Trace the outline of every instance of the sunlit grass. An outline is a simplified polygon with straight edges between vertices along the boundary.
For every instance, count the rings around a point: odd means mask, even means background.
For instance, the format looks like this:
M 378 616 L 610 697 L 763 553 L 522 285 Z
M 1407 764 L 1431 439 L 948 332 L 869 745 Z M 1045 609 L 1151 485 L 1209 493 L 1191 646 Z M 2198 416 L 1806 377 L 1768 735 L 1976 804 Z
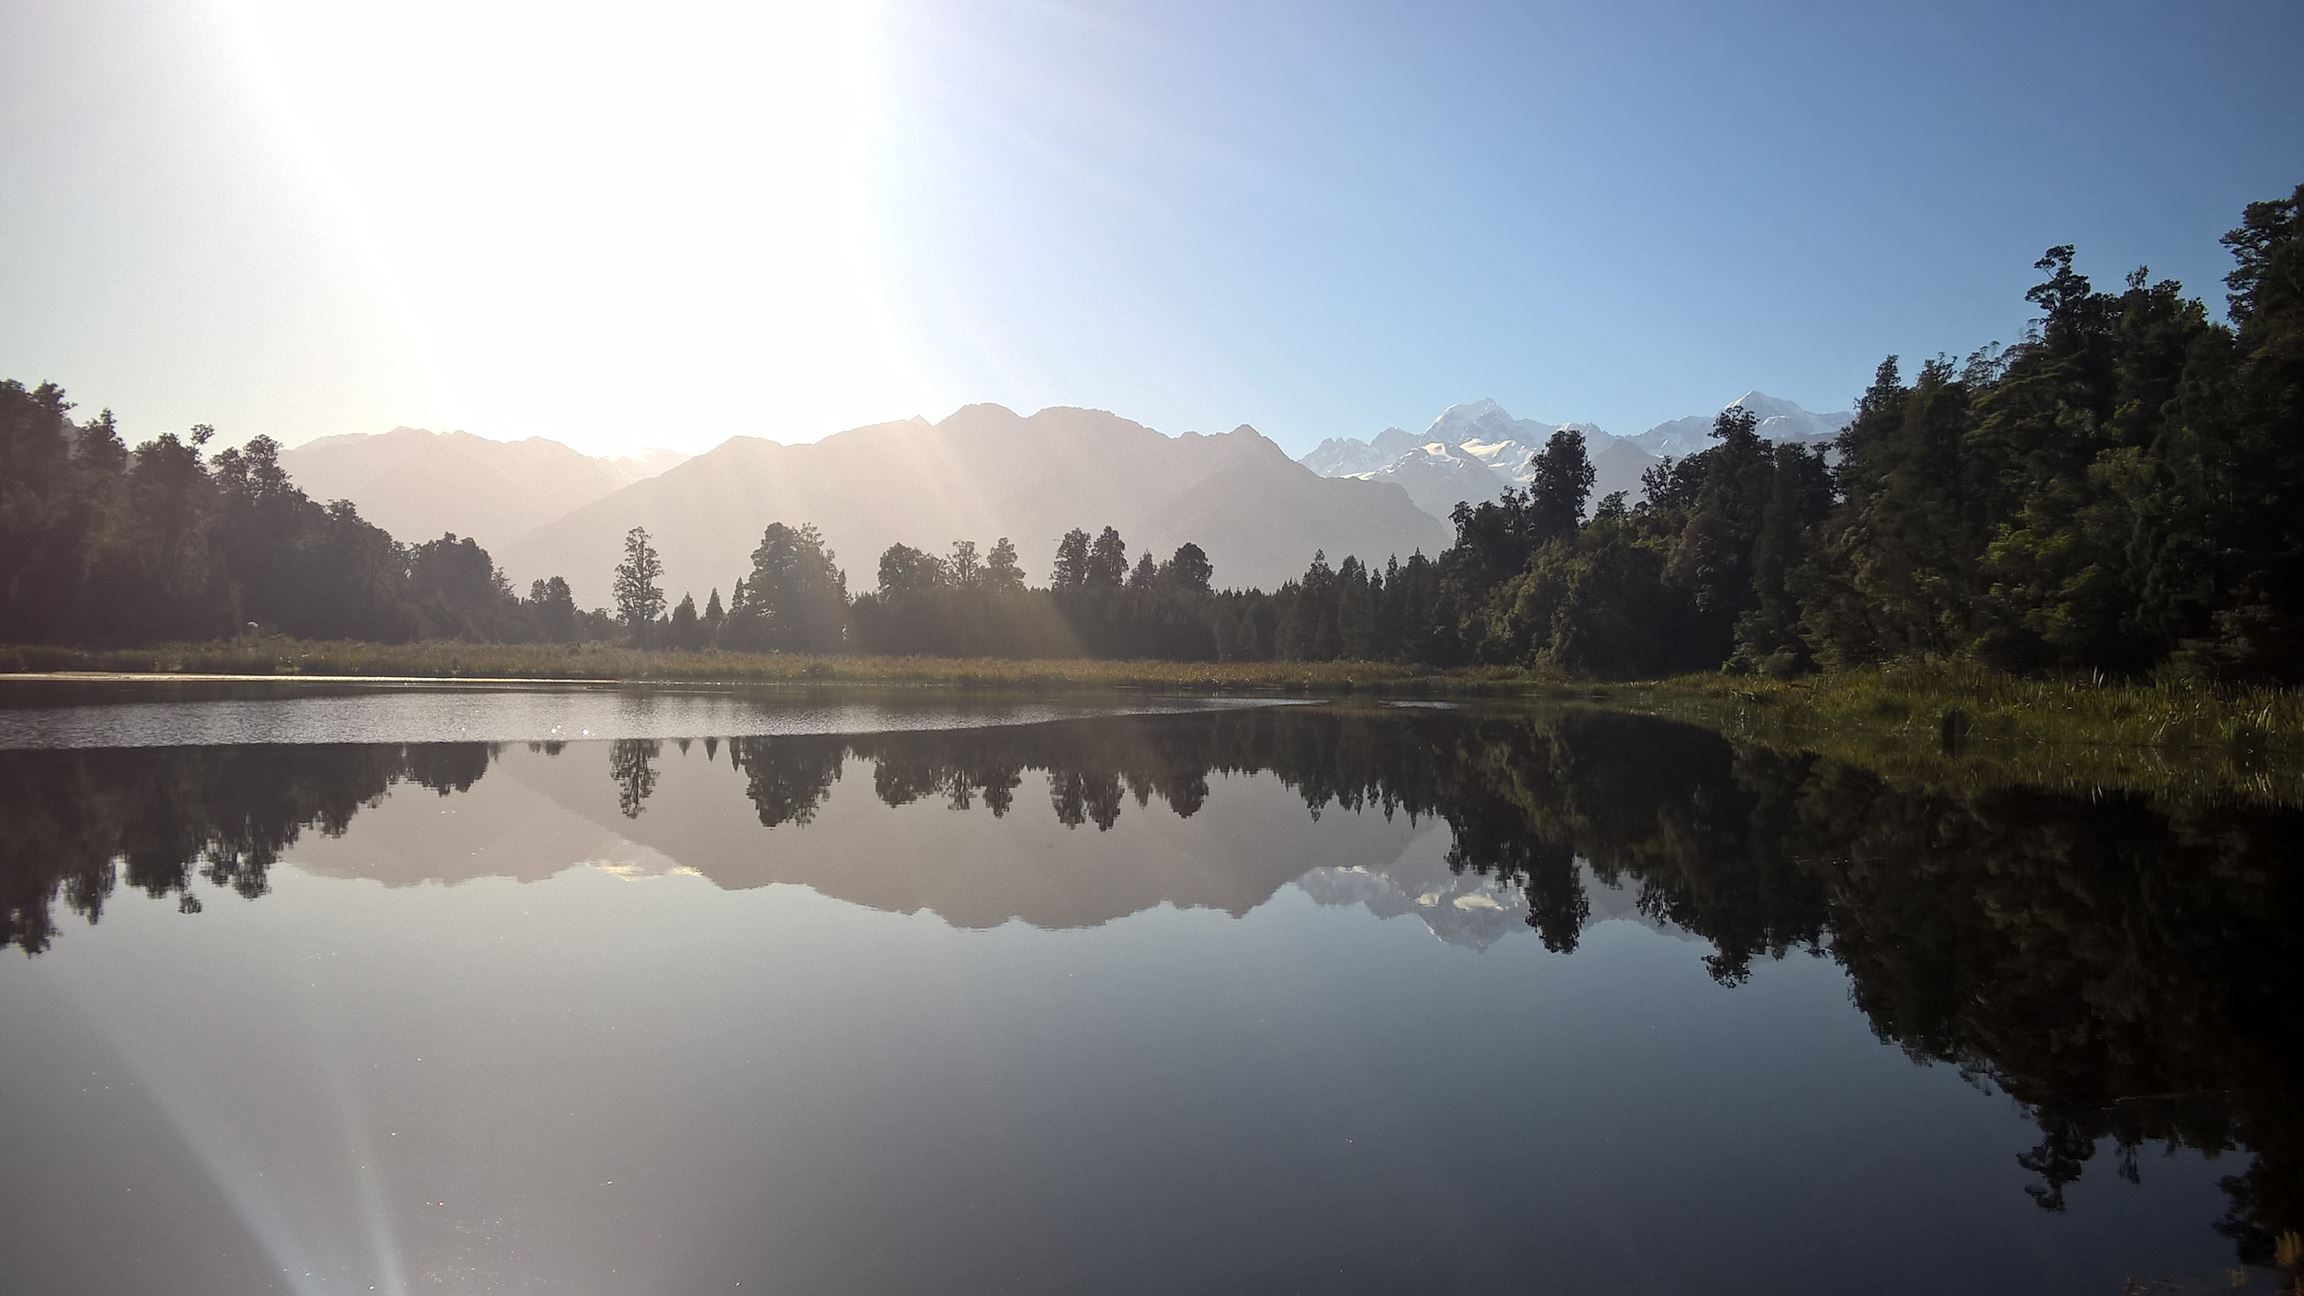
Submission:
M 2078 790 L 2123 788 L 2179 795 L 2228 791 L 2283 804 L 2304 803 L 2304 694 L 2296 690 L 2221 686 L 2189 682 L 2019 678 L 1966 663 L 1916 663 L 1781 681 L 1715 674 L 1618 685 L 1548 687 L 1550 695 L 1701 724 L 1739 739 L 1782 749 L 1812 750 L 1910 781 L 1961 787 L 2014 783 Z
M 1004 690 L 1099 689 L 1296 694 L 1378 693 L 1427 694 L 1515 691 L 1521 681 L 1506 670 L 1437 671 L 1393 662 L 1176 662 L 1152 660 L 937 658 L 649 651 L 608 644 L 556 645 L 437 642 L 396 645 L 253 638 L 225 642 L 114 650 L 0 648 L 0 671 L 230 676 L 399 678 L 938 688 Z
M 1604 687 L 1598 691 L 1612 701 L 1648 709 L 1697 713 L 1734 723 L 1854 728 L 1901 738 L 1966 743 L 2010 741 L 2269 751 L 2304 751 L 2304 691 L 2227 686 L 2177 680 L 2144 682 L 2011 676 L 1969 663 L 1912 663 L 1783 681 L 1715 674 Z

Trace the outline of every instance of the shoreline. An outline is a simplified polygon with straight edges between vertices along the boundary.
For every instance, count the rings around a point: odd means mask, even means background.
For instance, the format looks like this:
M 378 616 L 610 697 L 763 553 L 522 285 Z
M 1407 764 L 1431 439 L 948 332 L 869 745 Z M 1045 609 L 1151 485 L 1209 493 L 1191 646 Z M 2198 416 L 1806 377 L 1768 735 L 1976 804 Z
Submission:
M 637 650 L 610 645 L 366 644 L 261 639 L 122 650 L 0 648 L 0 703 L 17 688 L 137 689 L 170 685 L 504 690 L 535 689 L 850 692 L 1146 693 L 1291 697 L 1457 699 L 1601 707 L 1698 723 L 1730 735 L 1816 745 L 1858 742 L 1941 756 L 2029 747 L 2158 752 L 2170 757 L 2212 756 L 2243 768 L 2304 762 L 2304 689 L 2223 686 L 2175 680 L 2120 681 L 2017 677 L 1959 661 L 1897 664 L 1778 680 L 1746 675 L 1709 674 L 1626 681 L 1570 678 L 1505 667 L 1435 668 L 1388 662 L 1178 662 L 1157 660 L 840 657 Z

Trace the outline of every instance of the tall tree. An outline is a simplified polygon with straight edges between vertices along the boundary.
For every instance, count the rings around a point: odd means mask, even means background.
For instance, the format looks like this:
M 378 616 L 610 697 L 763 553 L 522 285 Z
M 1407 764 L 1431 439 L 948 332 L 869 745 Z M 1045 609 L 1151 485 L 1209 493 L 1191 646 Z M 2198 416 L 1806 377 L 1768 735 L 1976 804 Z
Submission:
M 1212 564 L 1200 546 L 1188 541 L 1178 547 L 1170 559 L 1160 567 L 1162 581 L 1175 589 L 1186 593 L 1205 594 L 1210 591 L 1213 571 Z
M 532 582 L 526 609 L 537 636 L 552 642 L 571 642 L 577 637 L 577 612 L 570 587 L 563 577 L 554 576 Z
M 1087 585 L 1090 563 L 1090 537 L 1084 529 L 1074 528 L 1060 538 L 1050 579 L 1050 588 L 1060 593 L 1082 589 Z
M 954 541 L 951 553 L 945 562 L 949 582 L 956 588 L 971 589 L 977 586 L 983 577 L 983 564 L 975 541 L 963 539 Z
M 1529 492 L 1530 525 L 1537 543 L 1574 536 L 1579 525 L 1587 498 L 1596 480 L 1596 470 L 1590 459 L 1583 435 L 1572 428 L 1557 428 L 1535 460 Z
M 493 642 L 513 631 L 513 600 L 510 589 L 486 551 L 470 539 L 447 534 L 411 548 L 408 559 L 408 589 L 428 636 Z
M 752 556 L 752 569 L 745 583 L 747 634 L 756 640 L 740 646 L 784 651 L 833 652 L 842 648 L 846 634 L 847 598 L 845 577 L 813 523 L 795 529 L 780 522 L 769 524 Z
M 1113 590 L 1120 588 L 1126 580 L 1129 569 L 1125 543 L 1115 527 L 1106 526 L 1094 542 L 1089 554 L 1084 583 L 1090 588 Z
M 662 563 L 644 527 L 636 526 L 627 532 L 624 543 L 624 558 L 614 570 L 612 589 L 618 619 L 624 623 L 633 642 L 645 644 L 650 629 L 665 608 L 665 596 L 658 583 L 663 575 Z
M 908 545 L 898 543 L 890 546 L 881 556 L 878 567 L 878 591 L 885 598 L 896 598 L 923 594 L 944 588 L 950 583 L 949 572 L 942 560 L 931 554 Z
M 703 646 L 702 623 L 691 593 L 684 593 L 683 597 L 673 609 L 667 627 L 667 636 L 670 646 L 677 650 L 692 651 Z
M 1020 592 L 1025 588 L 1026 578 L 1020 563 L 1017 548 L 1009 537 L 1001 536 L 988 555 L 982 581 L 986 589 L 996 593 L 1009 593 Z

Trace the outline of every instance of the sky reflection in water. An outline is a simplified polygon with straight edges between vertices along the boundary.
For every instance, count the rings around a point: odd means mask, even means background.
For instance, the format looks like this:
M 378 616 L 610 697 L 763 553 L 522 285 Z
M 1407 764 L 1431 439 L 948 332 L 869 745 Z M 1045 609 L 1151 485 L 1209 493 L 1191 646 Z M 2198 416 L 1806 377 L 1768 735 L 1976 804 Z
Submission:
M 2297 1218 L 2294 1060 L 2275 1023 L 2296 989 L 2289 811 L 2005 789 L 1928 795 L 1832 763 L 1755 751 L 1665 723 L 1598 716 L 1270 708 L 910 732 L 535 744 L 278 745 L 0 752 L 0 938 L 37 957 L 0 964 L 4 1285 L 26 1291 L 588 1291 L 1084 1289 L 2115 1290 L 2130 1275 L 2213 1279 Z

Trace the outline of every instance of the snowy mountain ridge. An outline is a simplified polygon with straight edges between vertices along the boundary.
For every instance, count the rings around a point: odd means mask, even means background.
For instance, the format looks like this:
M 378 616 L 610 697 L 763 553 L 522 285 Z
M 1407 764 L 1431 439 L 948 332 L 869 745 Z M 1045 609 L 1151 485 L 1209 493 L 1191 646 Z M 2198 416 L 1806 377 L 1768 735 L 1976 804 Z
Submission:
M 1637 495 L 1642 473 L 1664 457 L 1683 457 L 1707 448 L 1716 413 L 1673 419 L 1633 436 L 1616 436 L 1589 422 L 1553 422 L 1515 418 L 1491 397 L 1449 406 L 1432 422 L 1421 439 L 1393 426 L 1366 440 L 1344 436 L 1324 440 L 1300 462 L 1322 476 L 1389 482 L 1401 486 L 1421 509 L 1445 520 L 1457 502 L 1481 503 L 1498 498 L 1505 489 L 1531 482 L 1535 459 L 1554 432 L 1564 429 L 1581 433 L 1596 470 L 1593 501 L 1617 490 Z M 1853 412 L 1814 413 L 1790 401 L 1753 390 L 1721 407 L 1749 409 L 1758 419 L 1758 434 L 1772 441 L 1806 444 L 1828 441 L 1851 421 Z

